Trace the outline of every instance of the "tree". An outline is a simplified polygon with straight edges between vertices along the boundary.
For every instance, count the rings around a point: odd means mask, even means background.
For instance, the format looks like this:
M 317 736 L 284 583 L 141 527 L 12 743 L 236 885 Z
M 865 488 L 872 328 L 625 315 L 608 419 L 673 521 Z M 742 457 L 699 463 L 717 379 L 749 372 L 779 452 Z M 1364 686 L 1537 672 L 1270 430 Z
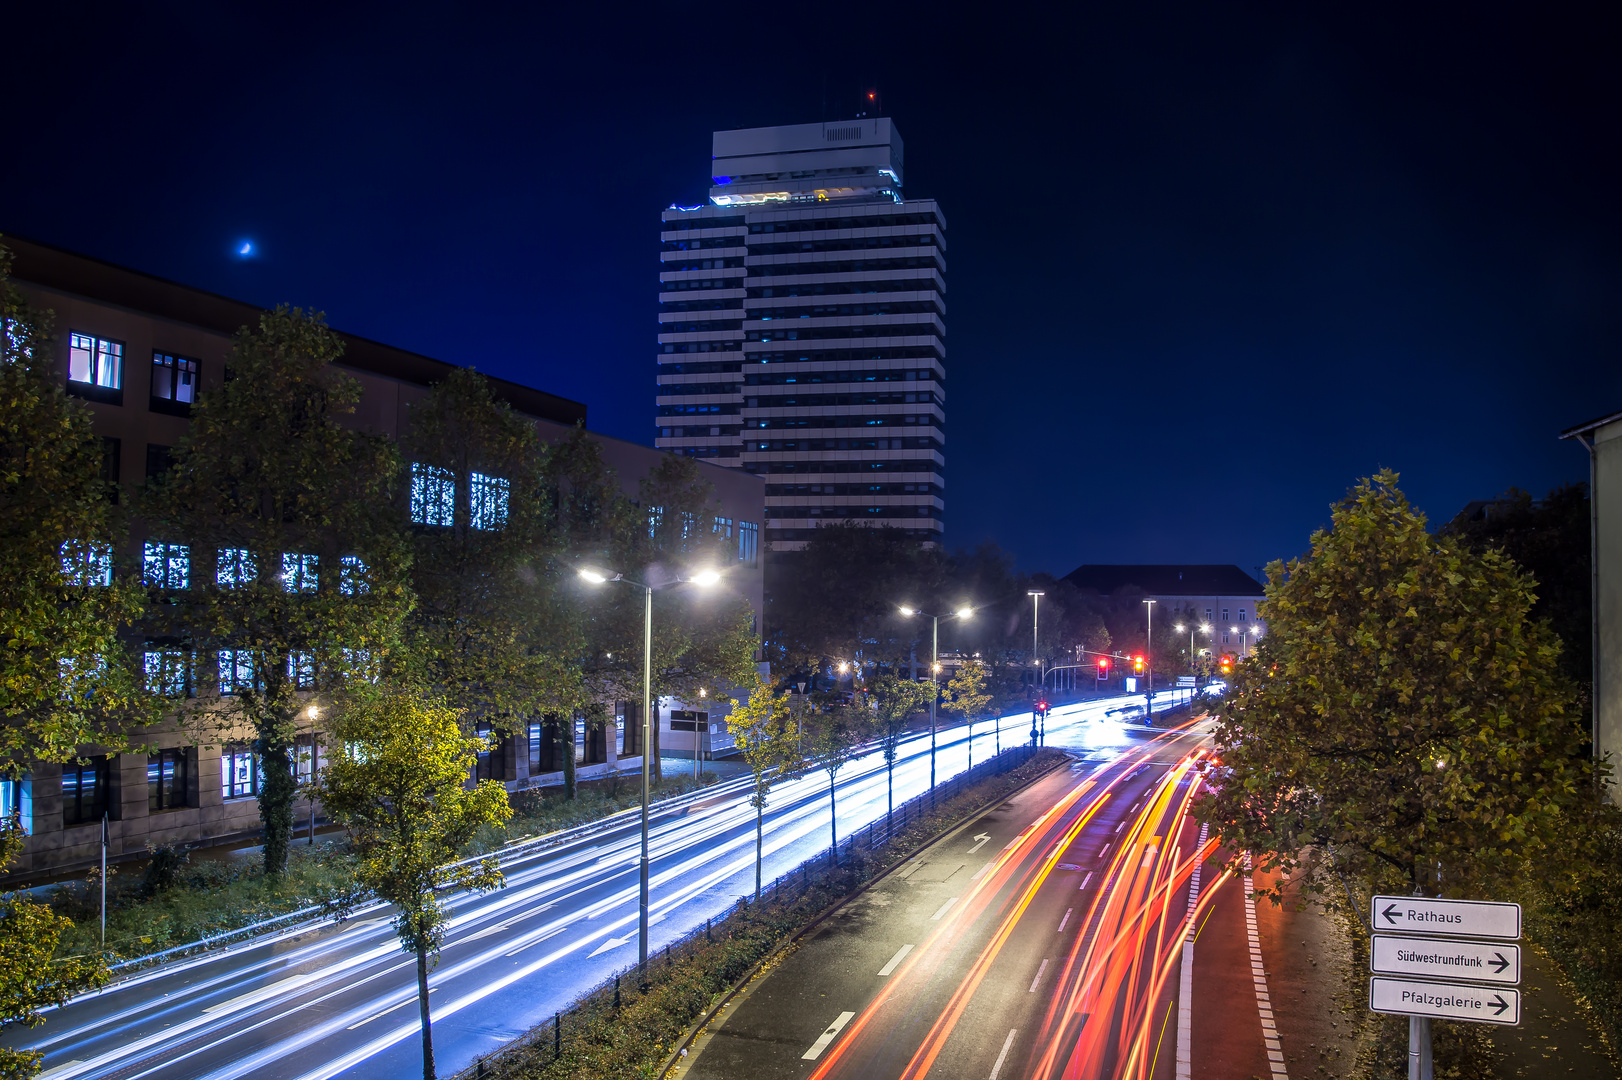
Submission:
M 799 765 L 796 733 L 792 723 L 786 691 L 777 691 L 767 679 L 757 675 L 755 686 L 749 691 L 747 700 L 734 706 L 727 718 L 728 728 L 754 779 L 754 792 L 749 802 L 757 811 L 757 841 L 755 897 L 759 899 L 762 881 L 763 833 L 763 813 L 772 780 Z
M 876 705 L 875 722 L 880 738 L 887 771 L 887 829 L 891 826 L 893 815 L 893 771 L 898 752 L 899 742 L 912 715 L 927 710 L 935 689 L 934 683 L 901 678 L 892 674 L 883 674 L 870 682 L 872 698 Z
M 1498 551 L 1471 552 L 1449 536 L 1432 536 L 1397 487 L 1397 474 L 1387 471 L 1361 482 L 1333 511 L 1331 528 L 1314 533 L 1306 558 L 1269 566 L 1264 613 L 1270 632 L 1238 670 L 1220 707 L 1216 734 L 1222 768 L 1216 789 L 1198 808 L 1230 850 L 1259 852 L 1264 869 L 1292 868 L 1307 845 L 1328 845 L 1340 866 L 1367 876 L 1378 887 L 1404 891 L 1421 887 L 1457 896 L 1510 885 L 1533 866 L 1548 875 L 1571 853 L 1561 830 L 1592 790 L 1595 770 L 1581 755 L 1571 687 L 1558 667 L 1559 644 L 1544 624 L 1529 619 L 1535 584 Z
M 144 595 L 138 583 L 114 574 L 113 549 L 125 534 L 115 503 L 117 479 L 106 472 L 102 440 L 93 434 L 91 409 L 84 401 L 68 396 L 52 357 L 51 312 L 33 309 L 9 279 L 10 252 L 0 245 L 0 718 L 0 769 L 15 774 L 31 759 L 65 762 L 76 757 L 82 744 L 122 747 L 127 731 L 155 719 L 154 701 L 147 695 L 120 635 L 143 613 Z
M 296 785 L 292 758 L 302 692 L 315 690 L 338 696 L 351 683 L 375 678 L 398 638 L 400 622 L 412 603 L 407 585 L 409 555 L 398 501 L 399 458 L 387 436 L 352 428 L 360 383 L 333 367 L 344 346 L 318 316 L 282 306 L 235 335 L 227 380 L 199 396 L 191 428 L 175 449 L 172 469 L 146 487 L 140 506 L 156 538 L 192 544 L 191 588 L 160 591 L 163 606 L 147 619 L 152 630 L 184 637 L 199 656 L 221 655 L 222 694 L 211 713 L 223 729 L 244 720 L 252 726 L 260 773 L 259 801 L 267 872 L 280 875 L 286 866 Z
M 394 924 L 404 950 L 416 956 L 425 1080 L 435 1077 L 427 977 L 444 937 L 446 914 L 437 894 L 450 889 L 491 890 L 505 884 L 495 856 L 460 865 L 455 862 L 481 826 L 503 826 L 512 814 L 502 783 L 487 779 L 469 789 L 466 778 L 486 740 L 463 734 L 458 712 L 431 694 L 409 689 L 392 689 L 354 699 L 341 715 L 336 729 L 343 747 L 327 767 L 321 784 L 324 805 L 334 820 L 347 827 L 357 863 L 357 880 L 395 908 Z
M 968 726 L 969 746 L 969 767 L 972 767 L 972 751 L 973 723 L 976 717 L 983 713 L 992 700 L 992 695 L 986 691 L 987 673 L 986 666 L 977 660 L 971 660 L 960 666 L 948 684 L 945 707 L 963 717 Z
M 40 1010 L 63 1004 L 78 993 L 104 985 L 108 978 L 105 958 L 97 956 L 54 957 L 60 935 L 72 926 L 72 921 L 54 914 L 49 906 L 30 902 L 15 893 L 0 894 L 0 1028 L 19 1025 L 36 1028 L 46 1020 Z M 35 1075 L 43 1053 L 0 1047 L 0 1080 L 21 1080 Z M 0 820 L 0 868 L 9 865 L 25 845 L 26 833 L 20 819 Z
M 835 700 L 831 695 L 816 703 L 812 711 L 806 715 L 806 734 L 810 757 L 828 776 L 830 801 L 831 863 L 837 864 L 837 824 L 835 779 L 837 774 L 859 751 L 871 731 L 872 713 L 865 694 L 857 694 L 851 702 Z

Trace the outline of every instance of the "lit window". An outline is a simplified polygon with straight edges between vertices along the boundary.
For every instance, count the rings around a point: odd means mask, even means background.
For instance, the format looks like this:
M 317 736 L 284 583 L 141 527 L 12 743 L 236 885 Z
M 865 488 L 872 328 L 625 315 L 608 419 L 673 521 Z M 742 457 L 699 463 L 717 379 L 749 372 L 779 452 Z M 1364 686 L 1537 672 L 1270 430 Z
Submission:
M 739 560 L 749 566 L 757 565 L 759 554 L 759 524 L 740 520 L 737 524 L 739 544 L 738 554 Z
M 182 697 L 187 695 L 187 668 L 184 651 L 177 647 L 149 647 L 144 655 L 144 671 L 147 687 L 154 693 L 171 697 Z
M 657 541 L 664 514 L 664 508 L 660 506 L 649 506 L 648 511 L 648 539 Z
M 121 388 L 121 366 L 123 343 L 74 332 L 69 335 L 70 345 L 69 381 L 113 389 Z
M 284 589 L 288 592 L 315 592 L 318 584 L 317 571 L 317 555 L 285 552 L 282 556 L 282 566 L 281 577 Z
M 24 773 L 20 777 L 0 776 L 0 816 L 9 821 L 17 822 L 25 834 L 32 833 L 32 780 L 30 774 Z
M 342 593 L 348 595 L 364 594 L 369 591 L 369 582 L 367 576 L 368 567 L 359 556 L 345 556 L 340 559 L 339 574 L 339 588 Z
M 415 461 L 412 465 L 411 484 L 411 521 L 420 524 L 439 526 L 451 526 L 454 521 L 455 499 L 455 478 L 450 471 Z
M 504 478 L 489 476 L 475 472 L 470 475 L 470 498 L 471 524 L 474 529 L 493 530 L 505 527 L 507 518 L 510 482 Z
M 294 761 L 296 780 L 303 786 L 314 782 L 328 761 L 327 747 L 317 742 L 313 735 L 301 735 L 295 740 Z
M 195 402 L 198 383 L 199 361 L 160 352 L 153 351 L 151 398 L 189 404 Z
M 221 782 L 222 798 L 229 799 L 252 797 L 258 793 L 259 781 L 258 756 L 245 746 L 234 745 L 223 748 L 221 758 Z
M 62 572 L 68 584 L 80 586 L 110 586 L 112 582 L 112 550 L 110 545 L 68 541 L 61 546 Z
M 256 682 L 256 665 L 253 651 L 249 649 L 226 649 L 220 651 L 218 658 L 219 692 L 223 695 L 233 695 L 254 690 Z
M 156 811 L 180 808 L 188 805 L 187 793 L 188 781 L 188 752 L 183 749 L 168 749 L 149 756 L 147 772 L 149 797 L 149 811 Z
M 241 587 L 253 584 L 257 578 L 257 566 L 255 556 L 251 550 L 240 548 L 228 548 L 218 550 L 216 569 L 216 585 L 223 588 Z
M 63 826 L 68 827 L 96 823 L 109 811 L 107 758 L 103 754 L 78 761 L 70 761 L 62 766 Z
M 289 675 L 295 690 L 313 690 L 315 683 L 315 658 L 312 652 L 294 650 L 289 655 Z
M 143 583 L 150 588 L 183 590 L 189 587 L 189 549 L 185 545 L 146 541 L 143 550 Z
M 346 648 L 339 651 L 349 678 L 363 679 L 370 682 L 375 682 L 377 678 L 376 662 L 372 653 L 368 650 Z
M 730 540 L 733 535 L 733 519 L 721 516 L 715 516 L 713 526 L 713 532 L 717 539 L 724 541 Z

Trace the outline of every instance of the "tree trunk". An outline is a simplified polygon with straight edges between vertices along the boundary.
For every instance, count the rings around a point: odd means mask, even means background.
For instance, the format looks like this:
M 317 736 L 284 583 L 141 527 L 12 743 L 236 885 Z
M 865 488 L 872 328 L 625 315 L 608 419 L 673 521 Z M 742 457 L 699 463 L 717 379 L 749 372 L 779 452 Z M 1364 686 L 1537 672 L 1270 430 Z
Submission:
M 649 745 L 643 752 L 652 754 L 649 763 L 651 782 L 657 783 L 662 781 L 662 771 L 660 753 L 660 731 L 657 700 L 652 704 L 652 711 L 648 721 L 648 739 Z
M 831 771 L 829 775 L 830 791 L 830 819 L 831 839 L 830 858 L 833 865 L 837 866 L 837 838 L 836 815 L 836 805 L 834 775 Z
M 763 809 L 760 802 L 760 786 L 757 778 L 757 841 L 755 899 L 758 904 L 760 898 L 762 882 L 763 825 Z
M 283 730 L 291 724 L 274 723 L 261 726 L 256 740 L 259 757 L 259 786 L 258 801 L 264 836 L 264 865 L 267 874 L 277 876 L 286 872 L 293 829 L 293 807 L 297 788 L 293 764 L 293 743 Z
M 434 1080 L 436 1076 L 431 1034 L 431 1026 L 428 981 L 427 951 L 419 947 L 417 951 L 417 970 L 424 1080 Z
M 564 792 L 566 800 L 573 801 L 577 795 L 576 772 L 576 761 L 573 717 L 563 720 L 564 731 L 560 744 L 562 751 L 562 767 Z

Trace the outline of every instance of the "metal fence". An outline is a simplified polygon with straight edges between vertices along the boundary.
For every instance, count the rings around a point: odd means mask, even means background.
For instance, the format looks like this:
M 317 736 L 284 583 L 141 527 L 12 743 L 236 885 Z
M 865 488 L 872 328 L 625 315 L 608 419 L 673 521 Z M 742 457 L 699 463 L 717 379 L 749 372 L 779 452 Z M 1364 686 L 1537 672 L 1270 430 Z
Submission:
M 498 1080 L 561 1057 L 565 1046 L 584 1033 L 592 1019 L 617 1012 L 624 998 L 657 985 L 662 972 L 732 934 L 731 916 L 711 920 L 649 954 L 647 971 L 632 963 L 554 1016 L 491 1056 L 458 1073 L 457 1080 Z M 740 896 L 734 911 L 740 914 L 763 906 L 793 904 L 818 885 L 826 884 L 834 868 L 865 860 L 864 854 L 880 850 L 929 813 L 984 780 L 1017 768 L 1032 759 L 1038 748 L 1029 744 L 1013 747 L 911 799 L 898 804 L 884 816 L 857 829 L 848 836 L 762 887 L 758 902 L 751 896 Z

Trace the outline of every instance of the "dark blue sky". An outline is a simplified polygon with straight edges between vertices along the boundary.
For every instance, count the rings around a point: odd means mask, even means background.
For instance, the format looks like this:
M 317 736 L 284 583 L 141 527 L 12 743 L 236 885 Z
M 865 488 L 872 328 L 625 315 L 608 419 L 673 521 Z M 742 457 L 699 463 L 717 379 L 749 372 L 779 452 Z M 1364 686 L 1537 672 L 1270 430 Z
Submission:
M 0 228 L 252 301 L 317 307 L 345 329 L 586 401 L 594 429 L 651 442 L 660 208 L 703 198 L 712 129 L 840 118 L 873 85 L 907 142 L 907 193 L 941 199 L 949 222 L 947 525 L 954 546 L 996 539 L 1027 566 L 1064 573 L 1080 562 L 1258 562 L 1295 553 L 1355 478 L 1389 465 L 1433 518 L 1514 484 L 1536 492 L 1586 476 L 1586 458 L 1557 431 L 1622 405 L 1622 73 L 1601 8 L 1353 7 L 1307 14 L 1290 5 L 969 7 L 718 18 L 713 3 L 522 8 L 155 5 L 9 16 Z M 231 254 L 247 238 L 261 254 L 245 263 Z

